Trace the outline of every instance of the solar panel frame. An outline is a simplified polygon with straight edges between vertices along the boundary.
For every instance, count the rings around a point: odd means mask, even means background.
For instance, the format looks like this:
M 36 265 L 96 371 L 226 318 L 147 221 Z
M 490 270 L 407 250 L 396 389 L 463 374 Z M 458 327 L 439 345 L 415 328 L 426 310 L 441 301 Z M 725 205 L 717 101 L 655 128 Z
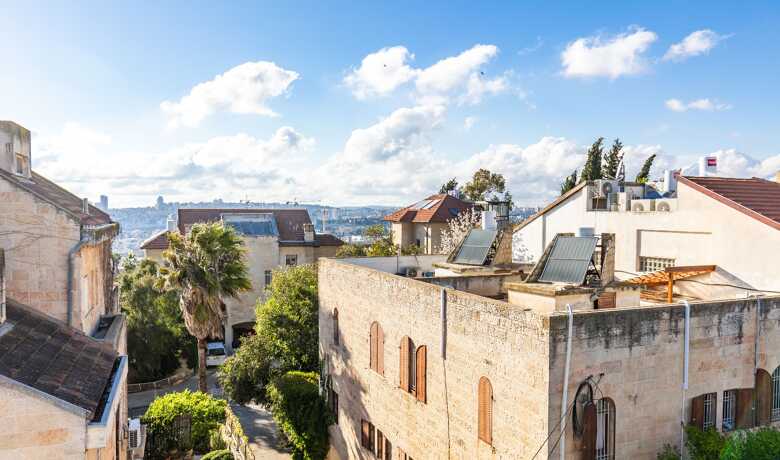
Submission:
M 457 264 L 470 265 L 483 265 L 490 249 L 496 239 L 498 232 L 494 230 L 472 229 L 466 237 L 460 248 L 458 253 L 453 262 Z
M 598 237 L 565 237 L 559 236 L 546 262 L 539 281 L 544 282 L 552 282 L 582 284 L 590 264 L 598 241 Z

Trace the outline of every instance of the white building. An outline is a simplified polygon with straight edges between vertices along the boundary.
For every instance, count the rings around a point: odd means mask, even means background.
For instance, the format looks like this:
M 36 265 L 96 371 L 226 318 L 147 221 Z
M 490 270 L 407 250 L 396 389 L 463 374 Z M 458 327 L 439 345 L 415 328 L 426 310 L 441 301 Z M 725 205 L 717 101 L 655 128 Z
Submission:
M 729 283 L 764 290 L 780 290 L 780 278 L 775 274 L 780 248 L 780 183 L 757 178 L 745 179 L 710 177 L 688 177 L 667 175 L 665 183 L 658 189 L 643 184 L 608 181 L 583 182 L 514 228 L 514 243 L 516 261 L 537 261 L 557 233 L 615 234 L 616 256 L 615 267 L 618 278 L 628 278 L 631 274 L 658 270 L 670 266 L 711 264 L 719 266 Z

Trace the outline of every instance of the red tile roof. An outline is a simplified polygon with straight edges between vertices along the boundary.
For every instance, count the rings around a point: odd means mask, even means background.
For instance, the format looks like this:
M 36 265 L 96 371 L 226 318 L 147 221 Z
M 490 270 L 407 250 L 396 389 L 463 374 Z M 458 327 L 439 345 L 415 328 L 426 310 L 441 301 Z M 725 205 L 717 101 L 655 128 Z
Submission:
M 447 194 L 437 194 L 430 196 L 419 202 L 396 211 L 384 217 L 384 221 L 397 222 L 430 223 L 445 223 L 455 217 L 461 212 L 472 207 L 474 205 Z
M 37 173 L 34 170 L 30 179 L 16 175 L 7 171 L 0 169 L 0 177 L 4 178 L 13 184 L 29 192 L 41 199 L 48 202 L 69 214 L 82 225 L 90 225 L 95 226 L 113 223 L 109 215 L 96 207 L 90 204 L 88 208 L 90 213 L 84 213 L 82 208 L 83 204 L 82 199 Z
M 707 177 L 687 177 L 679 176 L 679 182 L 705 194 L 718 201 L 775 228 L 780 230 L 780 183 L 758 178 L 751 178 L 747 179 L 737 178 Z
M 196 223 L 202 223 L 220 221 L 223 214 L 256 214 L 260 213 L 273 214 L 279 233 L 279 241 L 288 245 L 301 245 L 312 244 L 316 246 L 339 246 L 345 244 L 335 236 L 324 234 L 316 234 L 314 243 L 305 243 L 304 238 L 303 224 L 312 224 L 307 209 L 269 209 L 247 208 L 218 208 L 214 209 L 180 208 L 178 212 L 178 228 L 181 233 L 185 233 L 185 229 Z
M 164 230 L 152 236 L 143 242 L 140 246 L 140 248 L 145 250 L 150 249 L 152 250 L 157 249 L 166 249 L 169 247 L 168 234 L 168 230 Z

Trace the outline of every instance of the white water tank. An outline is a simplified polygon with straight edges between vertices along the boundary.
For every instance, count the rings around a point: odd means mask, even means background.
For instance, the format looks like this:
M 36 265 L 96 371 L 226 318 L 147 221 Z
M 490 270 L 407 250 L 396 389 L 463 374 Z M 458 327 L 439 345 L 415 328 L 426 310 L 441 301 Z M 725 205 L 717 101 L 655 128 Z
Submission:
M 482 211 L 481 216 L 481 226 L 483 230 L 497 230 L 496 215 L 495 211 Z

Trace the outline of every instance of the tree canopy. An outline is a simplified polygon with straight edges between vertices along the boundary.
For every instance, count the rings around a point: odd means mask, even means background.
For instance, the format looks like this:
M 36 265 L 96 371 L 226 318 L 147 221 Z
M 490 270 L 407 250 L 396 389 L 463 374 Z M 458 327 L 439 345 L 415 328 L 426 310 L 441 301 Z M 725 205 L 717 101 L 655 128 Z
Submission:
M 561 186 L 561 196 L 576 186 L 577 182 L 577 170 L 574 170 L 572 174 L 566 177 L 564 181 Z
M 623 145 L 617 137 L 613 143 L 611 149 L 604 155 L 604 162 L 602 170 L 602 174 L 604 178 L 614 179 L 618 179 L 620 161 L 623 159 Z
M 643 183 L 647 182 L 649 180 L 649 176 L 655 157 L 656 159 L 656 154 L 652 154 L 651 156 L 647 158 L 642 167 L 640 171 L 635 178 L 636 182 Z
M 602 177 L 602 169 L 601 169 L 603 153 L 603 144 L 604 138 L 600 136 L 591 146 L 588 151 L 586 161 L 580 176 L 580 182 L 601 179 Z
M 456 178 L 452 178 L 441 186 L 439 192 L 441 194 L 445 194 L 458 189 L 458 182 Z

